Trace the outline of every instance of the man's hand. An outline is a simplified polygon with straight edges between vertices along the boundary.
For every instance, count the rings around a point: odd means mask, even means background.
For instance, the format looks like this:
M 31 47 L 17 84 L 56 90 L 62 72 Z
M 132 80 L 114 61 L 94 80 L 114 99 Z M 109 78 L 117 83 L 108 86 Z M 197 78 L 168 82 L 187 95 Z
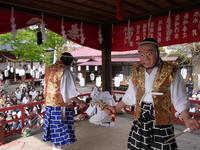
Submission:
M 187 128 L 188 127 L 189 128 L 193 131 L 200 129 L 200 121 L 195 120 L 197 119 L 188 118 L 190 119 L 185 119 L 184 122 Z
M 181 117 L 183 120 L 187 128 L 189 128 L 193 131 L 199 129 L 200 129 L 200 119 L 196 120 L 196 119 L 191 118 L 187 110 L 185 110 L 181 112 Z
M 88 106 L 87 105 L 84 101 L 83 101 L 77 98 L 78 97 L 74 97 L 70 99 L 71 103 L 75 102 L 78 106 L 79 104 L 80 109 L 82 109 Z

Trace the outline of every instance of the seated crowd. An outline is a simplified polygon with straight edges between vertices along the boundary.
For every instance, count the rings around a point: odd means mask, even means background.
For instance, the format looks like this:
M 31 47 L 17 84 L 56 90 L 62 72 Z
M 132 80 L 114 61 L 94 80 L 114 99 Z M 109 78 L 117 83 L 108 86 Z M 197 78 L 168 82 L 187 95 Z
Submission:
M 32 102 L 37 102 L 43 100 L 43 90 L 39 91 L 40 90 L 36 91 L 36 89 L 32 86 L 27 86 L 27 85 L 23 83 L 23 84 L 16 88 L 17 89 L 13 92 L 8 91 L 1 89 L 0 90 L 0 108 L 8 107 L 25 104 Z M 10 120 L 18 118 L 22 117 L 21 116 L 21 110 L 17 109 L 15 110 L 9 110 L 4 112 L 0 112 L 0 120 Z M 27 116 L 34 114 L 37 114 L 42 112 L 42 105 L 38 105 L 34 106 L 26 107 L 24 111 L 24 114 Z M 5 124 L 5 131 L 8 132 L 14 130 L 21 129 L 22 127 L 21 121 L 16 121 L 14 122 L 10 122 Z M 33 118 L 29 119 L 26 119 L 25 122 L 25 126 L 28 127 L 33 125 Z

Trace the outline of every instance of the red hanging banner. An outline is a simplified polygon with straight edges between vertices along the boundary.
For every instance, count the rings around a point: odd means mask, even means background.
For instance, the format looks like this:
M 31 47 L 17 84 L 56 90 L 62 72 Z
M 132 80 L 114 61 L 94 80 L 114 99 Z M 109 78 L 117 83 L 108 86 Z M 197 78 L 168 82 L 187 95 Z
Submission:
M 200 41 L 200 28 L 200 9 L 195 9 L 197 10 L 193 10 L 174 14 L 169 13 L 169 15 L 150 19 L 148 20 L 141 21 L 128 23 L 128 24 L 121 25 L 117 25 L 113 27 L 112 36 L 113 34 L 112 45 L 112 50 L 119 51 L 121 51 L 137 49 L 138 42 L 139 42 L 148 37 L 155 38 L 159 42 L 160 46 L 164 46 L 185 43 L 196 42 Z
M 200 41 L 200 9 L 192 10 L 173 14 L 172 12 L 165 16 L 154 18 L 148 20 L 132 22 L 127 21 L 127 24 L 113 26 L 112 31 L 112 51 L 124 51 L 137 49 L 138 42 L 139 42 L 148 37 L 156 38 L 160 45 L 160 46 L 164 46 L 185 43 L 196 42 Z M 43 19 L 46 28 L 51 30 L 61 35 L 64 33 L 66 34 L 66 38 L 84 46 L 85 46 L 97 49 L 101 49 L 101 41 L 103 41 L 101 31 L 98 25 L 90 25 L 82 23 L 78 23 L 65 21 L 64 20 L 62 24 L 62 18 L 58 19 L 53 19 L 45 16 L 45 13 Z M 15 20 L 16 29 L 20 29 L 31 25 L 41 23 L 42 19 L 41 16 L 24 13 L 15 11 L 13 16 Z M 0 9 L 0 34 L 2 33 L 11 32 L 11 10 Z M 64 31 L 62 31 L 62 26 L 63 28 Z

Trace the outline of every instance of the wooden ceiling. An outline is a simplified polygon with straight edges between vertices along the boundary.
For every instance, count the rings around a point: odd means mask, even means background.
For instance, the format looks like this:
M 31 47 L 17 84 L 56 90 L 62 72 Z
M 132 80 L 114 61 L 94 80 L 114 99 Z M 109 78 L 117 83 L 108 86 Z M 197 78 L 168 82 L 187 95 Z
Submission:
M 47 15 L 56 17 L 61 16 L 65 17 L 66 19 L 86 22 L 98 24 L 103 24 L 122 23 L 128 19 L 135 20 L 140 20 L 149 18 L 149 16 L 156 17 L 162 15 L 166 15 L 170 9 L 172 13 L 180 11 L 196 8 L 200 8 L 200 0 L 122 0 L 124 20 L 120 21 L 116 19 L 116 4 L 118 0 L 0 0 L 0 8 L 10 8 L 10 6 L 15 6 L 15 9 L 22 11 L 35 13 L 36 14 L 41 14 L 42 11 Z

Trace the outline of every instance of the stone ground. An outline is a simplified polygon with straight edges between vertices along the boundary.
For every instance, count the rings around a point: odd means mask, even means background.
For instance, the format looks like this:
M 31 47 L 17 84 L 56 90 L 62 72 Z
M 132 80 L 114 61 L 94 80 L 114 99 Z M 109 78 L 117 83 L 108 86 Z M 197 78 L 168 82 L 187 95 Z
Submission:
M 132 120 L 132 116 L 130 115 L 125 114 L 121 115 L 118 115 L 117 119 L 116 120 L 116 125 L 113 127 L 103 127 L 94 125 L 88 122 L 87 120 L 78 122 L 75 124 L 76 132 L 77 139 L 78 139 L 76 143 L 65 147 L 65 150 L 126 150 L 127 140 L 128 135 L 130 127 L 131 127 Z M 46 143 L 41 140 L 42 134 L 41 129 L 37 129 L 37 130 L 34 135 L 29 137 L 23 138 L 19 138 L 5 145 L 0 147 L 0 150 L 51 150 L 51 146 L 50 143 Z M 187 133 L 177 138 L 177 142 L 180 149 L 181 150 L 200 150 L 200 133 L 199 131 L 197 132 L 191 133 Z M 184 127 L 184 126 L 179 125 L 175 125 L 175 129 L 176 133 L 178 133 L 185 128 Z M 7 138 L 5 139 L 8 141 L 11 139 Z

